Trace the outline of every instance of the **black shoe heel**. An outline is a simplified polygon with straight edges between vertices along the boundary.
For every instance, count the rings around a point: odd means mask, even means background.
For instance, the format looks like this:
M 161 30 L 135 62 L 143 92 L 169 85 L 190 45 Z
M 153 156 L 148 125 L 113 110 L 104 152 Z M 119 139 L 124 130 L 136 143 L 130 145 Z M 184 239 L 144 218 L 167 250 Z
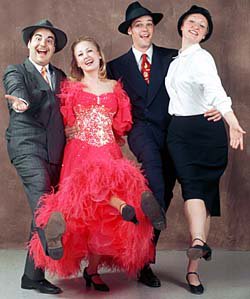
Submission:
M 85 268 L 84 271 L 83 276 L 86 282 L 86 286 L 87 288 L 91 287 L 92 283 L 93 285 L 95 290 L 99 291 L 108 292 L 110 290 L 108 286 L 107 285 L 103 283 L 104 284 L 99 284 L 95 283 L 92 279 L 92 277 L 96 276 L 100 276 L 99 275 L 98 273 L 88 274 L 87 272 L 87 268 Z
M 210 248 L 210 252 L 209 250 L 204 256 L 203 254 L 203 258 L 207 261 L 210 261 L 212 258 L 212 252 Z
M 132 205 L 127 205 L 126 203 L 122 203 L 120 206 L 121 215 L 123 219 L 123 220 L 131 222 L 135 224 L 139 223 L 138 222 L 137 218 L 136 217 L 136 213 L 134 207 L 130 206 Z
M 92 282 L 91 278 L 89 279 L 88 277 L 87 279 L 85 275 L 84 278 L 86 282 L 86 288 L 90 288 L 91 286 L 91 280 Z

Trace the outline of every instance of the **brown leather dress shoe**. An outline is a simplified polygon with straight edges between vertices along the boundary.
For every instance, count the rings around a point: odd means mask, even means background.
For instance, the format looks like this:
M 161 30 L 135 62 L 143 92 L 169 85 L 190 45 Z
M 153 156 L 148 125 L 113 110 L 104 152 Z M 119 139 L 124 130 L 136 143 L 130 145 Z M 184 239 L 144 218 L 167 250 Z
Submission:
M 29 278 L 24 274 L 22 277 L 21 282 L 21 288 L 24 289 L 29 289 L 29 290 L 33 289 L 39 291 L 40 293 L 51 294 L 57 294 L 62 293 L 62 290 L 58 287 L 52 284 L 48 281 L 45 279 L 37 281 L 33 280 Z
M 152 192 L 148 191 L 146 191 L 142 193 L 141 200 L 141 207 L 143 212 L 149 219 L 151 223 L 154 228 L 161 231 L 162 230 L 166 229 L 166 219 L 165 214 L 163 210 L 154 196 Z
M 47 224 L 44 229 L 46 241 L 47 241 L 47 248 L 48 254 L 52 259 L 57 260 L 61 258 L 62 258 L 63 254 L 62 235 L 64 234 L 66 227 L 65 221 L 62 214 L 59 212 L 52 212 Z

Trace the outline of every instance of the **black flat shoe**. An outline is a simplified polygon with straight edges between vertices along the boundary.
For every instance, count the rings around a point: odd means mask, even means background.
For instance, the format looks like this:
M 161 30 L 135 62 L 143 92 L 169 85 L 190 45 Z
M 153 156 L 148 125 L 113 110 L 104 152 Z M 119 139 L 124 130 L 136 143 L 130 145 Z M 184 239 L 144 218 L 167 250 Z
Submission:
M 22 289 L 35 290 L 39 291 L 40 293 L 49 294 L 57 294 L 62 293 L 62 290 L 45 279 L 37 281 L 33 280 L 29 278 L 24 274 L 22 277 L 21 282 L 21 287 Z
M 138 281 L 150 287 L 155 287 L 153 288 L 160 287 L 161 285 L 161 283 L 159 279 L 153 272 L 150 266 L 148 265 L 146 265 L 140 272 L 138 276 Z
M 187 256 L 192 260 L 196 260 L 200 258 L 204 258 L 207 261 L 211 260 L 212 254 L 212 249 L 202 240 L 198 238 L 196 238 L 192 241 L 198 240 L 202 242 L 204 244 L 202 245 L 196 245 L 192 246 L 187 249 Z
M 122 203 L 120 206 L 121 215 L 123 219 L 123 220 L 127 221 L 132 222 L 135 224 L 139 223 L 138 222 L 138 219 L 137 221 L 135 210 L 133 206 L 132 208 L 132 206 L 125 203 Z
M 48 254 L 52 259 L 57 260 L 61 259 L 63 255 L 62 235 L 64 234 L 66 227 L 65 221 L 62 214 L 59 212 L 53 212 L 50 217 L 46 226 L 45 227 L 44 231 L 47 244 L 47 248 Z
M 103 284 L 99 284 L 95 283 L 92 279 L 92 277 L 96 276 L 100 276 L 99 275 L 98 273 L 88 274 L 87 272 L 87 268 L 85 268 L 84 271 L 83 276 L 86 282 L 86 287 L 91 287 L 91 284 L 93 284 L 95 290 L 106 292 L 108 292 L 110 290 L 108 286 L 104 283 Z
M 147 216 L 151 223 L 154 228 L 161 231 L 162 230 L 166 229 L 166 220 L 165 213 L 154 196 L 152 192 L 148 191 L 146 191 L 142 193 L 141 200 L 141 208 L 144 214 Z
M 204 288 L 200 281 L 199 275 L 195 272 L 188 272 L 186 275 L 186 279 L 191 293 L 199 295 L 204 293 Z M 196 286 L 189 283 L 188 276 L 191 274 L 193 274 L 197 276 L 199 280 L 200 284 Z

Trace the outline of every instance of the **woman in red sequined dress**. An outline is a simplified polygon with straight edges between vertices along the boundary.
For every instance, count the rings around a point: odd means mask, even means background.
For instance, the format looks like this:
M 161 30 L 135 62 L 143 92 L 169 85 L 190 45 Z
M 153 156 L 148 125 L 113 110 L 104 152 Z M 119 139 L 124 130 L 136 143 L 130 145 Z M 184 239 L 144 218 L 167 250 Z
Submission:
M 122 137 L 131 127 L 132 123 L 129 98 L 119 82 L 106 79 L 106 68 L 103 54 L 96 42 L 90 38 L 79 38 L 72 46 L 71 79 L 64 82 L 61 88 L 61 111 L 66 126 L 72 126 L 78 128 L 66 143 L 58 193 L 47 195 L 41 199 L 41 206 L 37 212 L 36 221 L 37 226 L 47 229 L 52 215 L 65 221 L 66 227 L 62 239 L 63 249 L 61 256 L 52 258 L 44 254 L 38 237 L 35 233 L 29 245 L 36 265 L 62 277 L 76 275 L 80 270 L 82 260 L 88 261 L 88 266 L 84 270 L 84 276 L 87 285 L 93 284 L 96 290 L 109 291 L 108 285 L 104 284 L 97 272 L 98 268 L 102 266 L 123 270 L 133 276 L 146 264 L 154 259 L 154 247 L 152 243 L 152 226 L 157 229 L 165 229 L 165 219 L 156 201 L 148 188 L 144 177 L 134 163 L 124 158 L 119 146 L 123 141 Z M 54 235 L 47 232 L 47 242 L 50 237 L 50 243 L 59 241 L 48 235 Z M 53 257 L 53 245 L 50 246 Z

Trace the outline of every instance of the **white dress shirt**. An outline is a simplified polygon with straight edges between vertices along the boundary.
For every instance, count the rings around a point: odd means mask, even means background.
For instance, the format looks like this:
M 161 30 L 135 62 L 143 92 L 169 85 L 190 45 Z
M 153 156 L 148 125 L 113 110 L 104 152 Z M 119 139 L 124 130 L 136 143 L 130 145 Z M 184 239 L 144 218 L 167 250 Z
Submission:
M 146 52 L 142 52 L 134 48 L 134 46 L 132 46 L 132 50 L 136 60 L 139 70 L 141 71 L 142 57 L 143 54 L 146 54 L 147 55 L 147 59 L 151 65 L 152 63 L 153 47 L 153 46 L 152 44 Z
M 44 66 L 39 65 L 37 64 L 29 57 L 30 62 L 32 63 L 39 72 L 40 74 L 42 70 L 42 69 Z M 46 74 L 49 81 L 50 88 L 51 86 L 51 75 L 49 69 L 49 64 L 45 65 L 45 66 L 47 72 Z
M 179 50 L 179 54 L 170 65 L 167 75 L 165 79 L 166 88 L 170 97 L 169 110 L 169 115 L 187 116 L 203 114 L 211 108 L 215 108 L 223 115 L 227 112 L 232 111 L 231 104 L 232 106 L 231 98 L 227 96 L 217 72 L 216 66 L 213 58 L 209 52 L 201 48 L 199 44 L 195 44 L 181 52 Z

